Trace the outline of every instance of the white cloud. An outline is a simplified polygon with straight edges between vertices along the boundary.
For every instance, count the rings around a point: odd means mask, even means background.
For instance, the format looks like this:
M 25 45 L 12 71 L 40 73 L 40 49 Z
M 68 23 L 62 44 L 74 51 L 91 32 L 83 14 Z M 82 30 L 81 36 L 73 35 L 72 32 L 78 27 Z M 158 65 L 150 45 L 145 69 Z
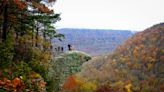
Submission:
M 164 5 L 164 0 L 58 0 L 55 5 L 54 8 L 58 13 L 62 13 L 61 17 L 62 19 L 61 21 L 57 23 L 57 27 L 86 28 L 90 28 L 109 29 L 123 29 L 138 30 L 142 30 L 152 25 L 160 22 L 164 22 L 164 11 L 163 13 Z

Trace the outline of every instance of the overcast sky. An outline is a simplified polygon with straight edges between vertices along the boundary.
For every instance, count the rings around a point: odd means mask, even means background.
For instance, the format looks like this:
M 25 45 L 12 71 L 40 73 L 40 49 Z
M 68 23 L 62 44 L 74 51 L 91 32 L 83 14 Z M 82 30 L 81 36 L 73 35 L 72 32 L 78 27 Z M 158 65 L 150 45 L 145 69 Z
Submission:
M 56 13 L 61 13 L 61 16 L 62 20 L 56 24 L 57 29 L 58 28 L 88 28 L 97 29 L 95 28 L 102 29 L 125 29 L 138 31 L 146 29 L 146 28 L 158 23 L 163 22 L 164 22 L 164 0 L 57 0 L 54 7 Z

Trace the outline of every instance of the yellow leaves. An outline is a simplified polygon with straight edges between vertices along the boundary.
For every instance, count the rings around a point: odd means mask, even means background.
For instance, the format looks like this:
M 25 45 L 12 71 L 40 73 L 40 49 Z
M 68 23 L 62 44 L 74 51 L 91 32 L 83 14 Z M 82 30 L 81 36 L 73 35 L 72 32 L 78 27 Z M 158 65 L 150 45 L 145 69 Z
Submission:
M 43 61 L 44 63 L 49 61 L 47 60 L 50 60 L 51 56 L 51 54 L 47 52 L 44 52 L 40 53 L 40 61 Z
M 113 85 L 113 86 L 117 86 L 125 84 L 121 81 L 117 81 L 119 82 L 115 82 Z
M 116 65 L 117 63 L 117 62 L 113 60 L 114 61 L 109 62 L 113 65 Z
M 48 48 L 52 45 L 51 44 L 49 41 L 43 41 L 42 43 L 43 47 Z
M 32 78 L 36 78 L 34 79 L 41 78 L 41 75 L 35 72 L 30 72 L 30 76 L 28 77 Z
M 159 52 L 164 53 L 164 49 L 160 49 L 162 50 Z
M 83 84 L 80 88 L 83 92 L 93 92 L 95 89 L 96 91 L 97 85 L 95 81 L 92 82 L 87 82 Z
M 43 37 L 39 35 L 35 35 L 35 38 L 31 39 L 33 42 L 33 44 L 38 44 L 38 46 L 42 45 L 44 41 Z
M 133 66 L 134 69 L 141 69 L 141 64 L 135 63 Z
M 27 34 L 25 35 L 24 35 L 20 37 L 17 39 L 19 42 L 19 43 L 24 45 L 27 44 L 32 44 L 32 40 L 31 42 L 32 38 L 31 35 Z
M 132 85 L 130 80 L 126 81 L 126 83 L 125 88 L 127 92 L 133 92 L 131 91 Z
M 119 80 L 111 85 L 112 88 L 115 89 L 116 89 L 114 92 L 125 92 L 123 91 L 124 90 L 125 83 L 123 81 Z M 118 90 L 118 91 L 115 91 Z M 113 92 L 113 91 L 112 91 Z
M 130 61 L 130 57 L 125 55 L 120 57 L 120 62 L 125 63 L 129 62 Z
M 132 85 L 131 84 L 127 84 L 126 86 L 125 84 L 125 90 L 126 88 L 127 92 L 132 92 L 131 89 Z
M 148 63 L 147 66 L 148 70 L 152 69 L 154 65 L 150 63 Z

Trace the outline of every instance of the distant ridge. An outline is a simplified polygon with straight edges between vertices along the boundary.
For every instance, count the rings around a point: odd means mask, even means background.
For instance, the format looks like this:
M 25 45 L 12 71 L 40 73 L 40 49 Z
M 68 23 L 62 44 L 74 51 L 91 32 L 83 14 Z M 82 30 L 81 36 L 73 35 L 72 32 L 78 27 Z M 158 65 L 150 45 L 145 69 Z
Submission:
M 163 77 L 164 77 L 164 30 L 164 23 L 160 23 L 160 24 L 155 25 L 146 29 L 146 30 L 137 33 L 131 37 L 130 37 L 114 51 L 112 53 L 97 57 L 91 58 L 93 59 L 89 61 L 84 64 L 82 70 L 79 74 L 81 78 L 85 78 L 89 80 L 95 80 L 102 84 L 106 82 L 107 83 L 118 84 L 118 81 L 123 81 L 121 82 L 126 83 L 126 81 L 130 81 L 130 82 L 133 86 L 133 90 L 135 90 L 131 92 L 164 92 L 163 85 L 164 81 Z M 121 88 L 120 86 L 117 88 Z
M 129 30 L 123 30 L 101 29 L 84 29 L 68 28 L 64 28 L 62 29 L 58 29 L 59 34 L 60 33 L 63 33 L 65 35 L 66 39 L 61 42 L 57 40 L 52 41 L 56 44 L 53 45 L 59 46 L 63 46 L 65 50 L 67 49 L 67 45 L 70 44 L 77 50 L 83 51 L 87 53 L 92 55 L 93 56 L 107 53 L 111 52 L 119 45 L 124 41 L 130 36 L 133 35 L 133 32 Z

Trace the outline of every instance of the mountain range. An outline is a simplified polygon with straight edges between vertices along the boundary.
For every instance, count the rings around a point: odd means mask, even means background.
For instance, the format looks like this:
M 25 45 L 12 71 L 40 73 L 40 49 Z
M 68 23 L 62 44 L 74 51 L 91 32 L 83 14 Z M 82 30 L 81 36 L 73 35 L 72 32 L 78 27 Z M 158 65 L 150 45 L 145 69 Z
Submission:
M 64 34 L 66 38 L 61 41 L 54 39 L 53 42 L 55 47 L 61 46 L 64 47 L 65 52 L 67 50 L 67 46 L 68 44 L 72 45 L 73 49 L 80 51 L 86 52 L 87 53 L 93 56 L 95 56 L 103 54 L 112 52 L 115 48 L 126 40 L 126 39 L 134 34 L 135 33 L 129 30 L 114 30 L 108 29 L 110 30 L 102 29 L 82 29 L 69 28 L 65 28 L 61 29 L 58 29 L 58 32 Z

